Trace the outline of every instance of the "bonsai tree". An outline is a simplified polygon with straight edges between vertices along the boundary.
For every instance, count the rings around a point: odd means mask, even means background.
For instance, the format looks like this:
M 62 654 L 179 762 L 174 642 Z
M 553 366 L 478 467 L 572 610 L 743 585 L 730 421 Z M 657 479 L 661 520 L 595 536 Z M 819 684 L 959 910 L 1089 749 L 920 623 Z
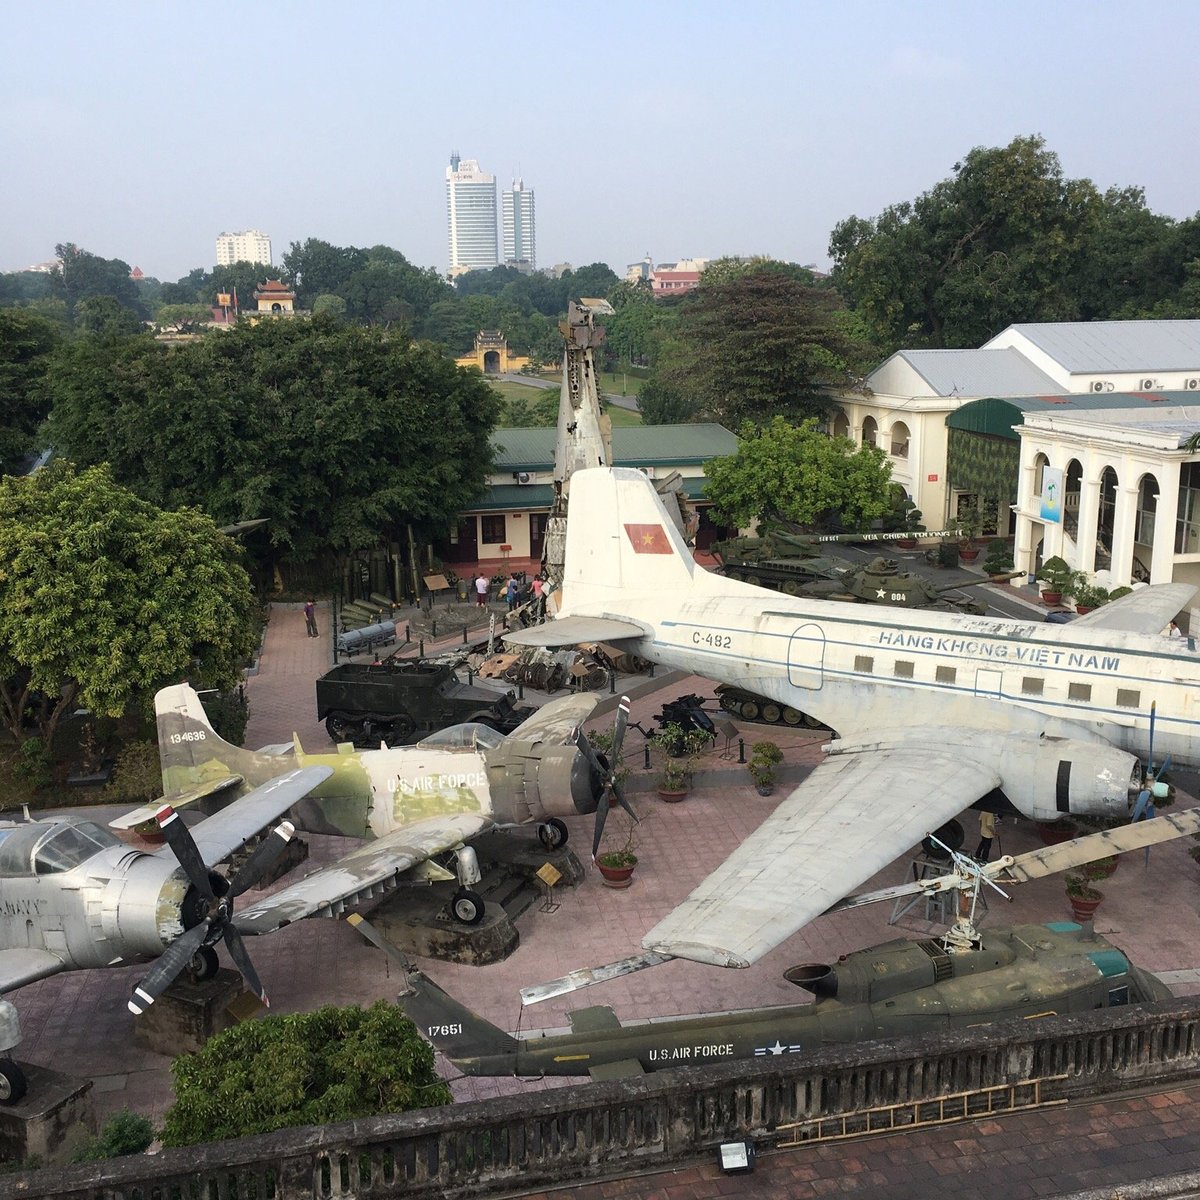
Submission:
M 966 547 L 971 547 L 975 541 L 982 533 L 986 518 L 982 507 L 977 503 L 960 511 L 957 516 L 956 523 L 962 545 Z
M 1074 587 L 1072 594 L 1078 608 L 1087 608 L 1092 609 L 1102 606 L 1110 601 L 1111 594 L 1108 589 L 1095 583 L 1087 582 Z
M 1098 902 L 1103 898 L 1103 894 L 1092 886 L 1089 879 L 1082 874 L 1068 874 L 1065 878 L 1065 886 L 1067 894 L 1072 900 L 1094 901 Z
M 1086 573 L 1074 569 L 1059 556 L 1053 556 L 1044 562 L 1037 576 L 1043 583 L 1045 592 L 1062 596 L 1074 596 L 1079 588 L 1087 583 Z
M 604 851 L 597 856 L 596 861 L 599 866 L 613 870 L 636 867 L 638 859 L 635 853 L 634 824 L 630 822 L 624 843 L 618 848 Z
M 783 760 L 783 753 L 775 741 L 764 740 L 753 743 L 751 757 L 746 766 L 761 794 L 769 794 L 774 787 L 776 766 Z
M 984 558 L 983 569 L 989 575 L 1002 575 L 1010 573 L 1014 570 L 1014 562 L 1012 550 L 1007 541 L 998 538 L 990 543 Z

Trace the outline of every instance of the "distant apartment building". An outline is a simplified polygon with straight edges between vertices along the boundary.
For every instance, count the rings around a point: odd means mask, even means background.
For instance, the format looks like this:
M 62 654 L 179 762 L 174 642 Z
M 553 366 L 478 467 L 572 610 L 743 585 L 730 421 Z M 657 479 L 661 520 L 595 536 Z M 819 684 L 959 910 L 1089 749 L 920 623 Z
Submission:
M 649 273 L 649 280 L 652 292 L 655 297 L 675 295 L 695 289 L 699 284 L 702 273 L 709 261 L 708 259 L 687 259 L 674 263 L 660 264 Z
M 257 230 L 250 230 L 240 232 L 219 234 L 216 240 L 216 266 L 226 266 L 238 262 L 246 262 L 270 265 L 273 263 L 271 241 L 268 236 Z
M 477 160 L 463 159 L 455 152 L 446 171 L 447 212 L 449 252 L 449 273 L 452 277 L 470 270 L 488 270 L 498 266 L 498 250 L 495 176 L 481 171 Z
M 525 187 L 522 179 L 518 179 L 501 195 L 502 239 L 504 265 L 516 267 L 527 272 L 532 272 L 536 267 L 535 209 L 533 190 Z

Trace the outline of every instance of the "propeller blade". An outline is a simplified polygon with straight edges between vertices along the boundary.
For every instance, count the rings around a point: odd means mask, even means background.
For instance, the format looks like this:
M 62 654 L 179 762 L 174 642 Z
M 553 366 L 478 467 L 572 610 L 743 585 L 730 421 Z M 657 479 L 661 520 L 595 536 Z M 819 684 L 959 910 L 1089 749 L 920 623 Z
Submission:
M 216 900 L 209 878 L 208 869 L 187 826 L 170 805 L 163 805 L 156 814 L 155 819 L 164 835 L 169 846 L 182 867 L 189 881 L 210 905 Z
M 588 764 L 594 785 L 603 787 L 607 779 L 608 773 L 580 726 L 576 732 L 576 746 Z
M 592 854 L 593 861 L 597 857 L 607 817 L 609 806 L 607 796 L 602 795 L 596 810 Z
M 230 899 L 242 894 L 267 874 L 284 852 L 295 831 L 294 825 L 288 821 L 283 821 L 264 838 L 242 865 L 232 881 L 228 894 Z
M 232 959 L 249 989 L 255 992 L 266 1007 L 270 1006 L 269 999 L 253 967 L 241 936 L 234 924 L 227 924 L 223 931 L 223 938 Z
M 622 807 L 634 821 L 635 823 L 640 821 L 639 816 L 626 798 L 620 785 L 614 778 L 611 782 L 611 787 L 614 795 Z
M 612 764 L 615 769 L 621 758 L 623 742 L 628 724 L 630 712 L 630 698 L 624 694 L 619 700 L 614 727 L 613 739 L 611 752 Z
M 204 943 L 209 932 L 208 922 L 202 922 L 185 932 L 173 942 L 168 945 L 136 987 L 128 1005 L 129 1011 L 136 1015 L 143 1013 L 166 991 Z

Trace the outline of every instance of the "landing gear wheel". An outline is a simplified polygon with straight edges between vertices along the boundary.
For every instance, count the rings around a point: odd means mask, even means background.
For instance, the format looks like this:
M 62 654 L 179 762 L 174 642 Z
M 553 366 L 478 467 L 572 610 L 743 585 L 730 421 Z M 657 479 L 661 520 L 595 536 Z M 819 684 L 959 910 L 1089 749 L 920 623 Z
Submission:
M 800 711 L 790 707 L 783 707 L 782 716 L 783 722 L 789 726 L 795 727 L 800 725 L 803 721 L 803 715 Z
M 749 721 L 756 721 L 760 715 L 760 709 L 758 704 L 753 701 L 746 701 L 741 704 L 740 715 L 745 719 Z
M 965 832 L 959 820 L 953 819 L 934 831 L 932 835 L 952 850 L 957 851 L 961 850 L 965 840 Z M 933 842 L 929 836 L 922 840 L 922 850 L 929 858 L 945 860 L 947 856 L 945 850 Z
M 569 836 L 567 827 L 559 818 L 552 818 L 538 826 L 538 837 L 545 849 L 552 851 L 559 849 L 566 844 Z
M 465 925 L 472 926 L 479 924 L 483 920 L 485 913 L 485 905 L 481 896 L 466 888 L 461 888 L 454 896 L 451 902 L 451 910 L 456 920 Z
M 774 724 L 779 722 L 782 717 L 782 711 L 779 705 L 772 703 L 763 704 L 762 711 L 762 719 L 767 722 Z
M 192 957 L 189 963 L 188 969 L 191 976 L 197 983 L 213 978 L 219 969 L 219 959 L 215 949 L 209 946 L 202 946 Z
M 7 1104 L 16 1104 L 25 1096 L 27 1089 L 27 1081 L 24 1073 L 12 1059 L 0 1059 L 0 1103 Z

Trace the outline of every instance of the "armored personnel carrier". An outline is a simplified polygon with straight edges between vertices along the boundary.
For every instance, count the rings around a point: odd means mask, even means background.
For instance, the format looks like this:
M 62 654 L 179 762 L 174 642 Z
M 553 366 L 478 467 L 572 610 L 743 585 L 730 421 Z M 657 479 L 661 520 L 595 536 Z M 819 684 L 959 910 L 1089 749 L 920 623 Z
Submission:
M 382 741 L 393 747 L 418 741 L 431 731 L 464 722 L 480 722 L 506 735 L 537 710 L 532 706 L 515 704 L 516 694 L 462 683 L 451 661 L 416 659 L 391 659 L 380 664 L 348 663 L 338 665 L 315 681 L 318 713 L 334 743 L 350 741 L 358 748 L 377 748 Z

